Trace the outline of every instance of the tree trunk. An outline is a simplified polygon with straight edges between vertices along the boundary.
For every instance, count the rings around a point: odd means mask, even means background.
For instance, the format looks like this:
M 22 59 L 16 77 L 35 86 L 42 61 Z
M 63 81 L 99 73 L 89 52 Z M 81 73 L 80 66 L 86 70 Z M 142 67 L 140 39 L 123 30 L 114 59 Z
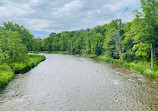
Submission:
M 151 42 L 151 69 L 153 69 L 153 46 Z

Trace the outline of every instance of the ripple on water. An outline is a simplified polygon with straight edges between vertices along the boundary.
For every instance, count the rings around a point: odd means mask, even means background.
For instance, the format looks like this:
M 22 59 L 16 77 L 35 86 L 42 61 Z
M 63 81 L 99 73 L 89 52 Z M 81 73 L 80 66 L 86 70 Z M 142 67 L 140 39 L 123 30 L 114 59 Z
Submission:
M 125 68 L 120 67 L 103 62 L 95 61 L 81 57 L 71 56 L 67 55 L 51 54 L 44 54 L 47 58 L 47 59 L 29 72 L 25 74 L 21 75 L 17 75 L 14 80 L 12 80 L 6 89 L 0 95 L 0 111 L 157 111 L 158 107 L 158 81 L 144 77 L 133 72 Z

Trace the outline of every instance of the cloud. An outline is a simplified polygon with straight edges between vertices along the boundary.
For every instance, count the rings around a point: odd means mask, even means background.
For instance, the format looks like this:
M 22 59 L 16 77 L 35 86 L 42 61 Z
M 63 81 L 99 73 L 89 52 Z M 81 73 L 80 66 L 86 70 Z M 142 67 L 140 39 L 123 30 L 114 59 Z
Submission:
M 0 6 L 0 17 L 6 17 L 10 18 L 13 17 L 11 18 L 18 17 L 22 17 L 29 14 L 35 12 L 29 7 L 31 6 L 27 4 L 23 4 L 11 2 L 8 2 L 4 5 Z
M 66 16 L 70 16 L 70 15 L 75 13 L 79 11 L 82 7 L 83 5 L 81 1 L 77 0 L 74 0 L 68 3 L 64 4 L 65 5 L 60 8 L 55 9 L 53 13 L 52 11 L 52 15 L 54 16 L 61 17 Z
M 1 25 L 4 21 L 12 21 L 21 25 L 23 25 L 27 28 L 31 30 L 34 35 L 42 38 L 47 37 L 49 33 L 54 32 L 69 31 L 73 30 L 77 30 L 85 28 L 92 28 L 95 26 L 100 25 L 104 25 L 105 23 L 109 23 L 112 19 L 121 18 L 125 21 L 129 21 L 133 18 L 132 14 L 134 9 L 140 9 L 140 4 L 138 0 L 85 0 L 28 0 L 30 1 L 24 0 L 1 0 L 0 3 L 0 21 Z
M 52 21 L 48 20 L 38 19 L 25 19 L 25 23 L 29 26 L 31 30 L 42 31 L 50 25 Z

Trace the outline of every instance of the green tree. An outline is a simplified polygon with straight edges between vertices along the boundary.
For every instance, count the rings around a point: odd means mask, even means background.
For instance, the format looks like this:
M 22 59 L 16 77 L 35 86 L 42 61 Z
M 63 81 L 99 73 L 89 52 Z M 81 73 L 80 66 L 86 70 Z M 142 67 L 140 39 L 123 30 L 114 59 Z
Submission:
M 4 22 L 4 29 L 6 30 L 10 30 L 14 32 L 15 31 L 19 33 L 19 37 L 21 38 L 21 43 L 25 44 L 27 48 L 28 51 L 31 51 L 33 46 L 33 40 L 34 36 L 32 35 L 28 29 L 24 28 L 24 26 L 20 26 L 17 24 L 15 24 L 11 22 Z
M 60 37 L 59 43 L 60 45 L 61 51 L 66 51 L 68 47 L 68 42 L 70 35 L 67 33 L 62 33 Z
M 151 68 L 153 68 L 153 64 L 154 50 L 154 45 L 153 47 L 154 42 L 158 36 L 158 31 L 157 33 L 158 28 L 157 23 L 158 25 L 157 21 L 158 15 L 157 16 L 158 8 L 158 1 L 156 0 L 140 0 L 141 2 L 142 8 L 143 14 L 144 12 L 144 17 L 146 24 L 147 25 L 149 29 L 147 30 L 148 32 L 146 33 L 151 33 L 147 35 L 151 48 Z
M 3 61 L 3 63 L 11 64 L 13 62 L 26 62 L 27 60 L 27 50 L 25 45 L 20 42 L 22 41 L 18 32 L 14 31 L 14 32 L 11 30 L 6 30 L 0 29 L 0 42 L 1 50 L 0 48 L 1 54 L 1 61 Z

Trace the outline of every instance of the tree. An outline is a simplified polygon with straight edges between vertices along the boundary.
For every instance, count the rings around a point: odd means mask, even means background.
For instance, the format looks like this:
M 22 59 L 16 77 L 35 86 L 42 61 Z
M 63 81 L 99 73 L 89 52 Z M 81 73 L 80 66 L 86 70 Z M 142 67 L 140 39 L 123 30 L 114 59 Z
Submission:
M 4 22 L 4 29 L 6 30 L 10 30 L 14 32 L 15 31 L 19 33 L 19 37 L 21 38 L 21 43 L 25 44 L 27 48 L 28 51 L 31 51 L 33 46 L 33 40 L 34 36 L 32 35 L 28 29 L 24 28 L 24 26 L 20 26 L 17 24 L 15 24 L 11 22 Z
M 117 30 L 114 28 L 108 29 L 108 32 L 106 34 L 106 38 L 104 44 L 105 54 L 108 56 L 116 59 L 119 58 L 119 53 L 117 49 L 117 44 L 119 44 L 119 40 L 118 42 L 119 38 L 118 40 L 119 36 Z
M 68 47 L 68 42 L 70 35 L 66 32 L 67 33 L 62 33 L 60 37 L 59 43 L 60 45 L 61 51 L 66 51 Z
M 150 40 L 151 52 L 151 68 L 153 68 L 153 62 L 154 54 L 153 56 L 154 52 L 154 45 L 153 47 L 154 42 L 158 36 L 158 32 L 157 31 L 158 27 L 157 22 L 157 18 L 158 14 L 157 16 L 158 8 L 158 1 L 156 0 L 140 0 L 141 2 L 142 8 L 143 14 L 144 12 L 145 21 L 149 28 L 148 33 L 153 33 L 149 35 L 151 36 L 148 36 L 149 42 Z
M 1 50 L 0 58 L 3 63 L 11 64 L 13 62 L 27 62 L 27 50 L 25 45 L 20 42 L 22 41 L 18 32 L 14 31 L 14 32 L 11 30 L 6 30 L 0 29 L 0 45 L 1 47 L 0 52 Z
M 102 43 L 103 39 L 103 36 L 99 33 L 97 33 L 93 35 L 92 43 L 91 48 L 92 54 L 98 55 L 102 54 L 103 50 L 102 46 L 103 48 L 103 41 Z
M 43 50 L 46 51 L 51 52 L 52 50 L 53 37 L 49 36 L 51 37 L 48 37 L 42 40 L 42 42 Z
M 107 29 L 105 34 L 106 38 L 104 44 L 105 54 L 111 57 L 116 58 L 120 58 L 121 60 L 122 49 L 122 45 L 121 43 L 124 36 L 123 37 L 124 32 L 123 27 L 124 29 L 125 24 L 121 22 L 123 21 L 120 19 L 114 19 L 116 20 L 112 20 L 111 23 L 108 24 Z

